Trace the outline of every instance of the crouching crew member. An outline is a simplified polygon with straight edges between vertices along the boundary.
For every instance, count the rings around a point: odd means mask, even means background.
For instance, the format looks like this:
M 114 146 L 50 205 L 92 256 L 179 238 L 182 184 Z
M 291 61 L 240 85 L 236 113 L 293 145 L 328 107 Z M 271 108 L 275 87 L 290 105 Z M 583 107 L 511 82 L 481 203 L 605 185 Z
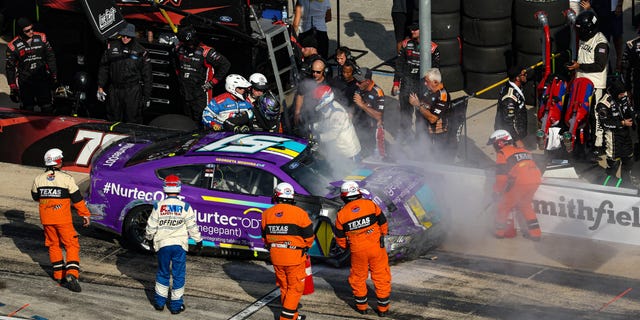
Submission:
M 262 217 L 262 236 L 265 247 L 269 249 L 276 277 L 276 284 L 280 288 L 282 309 L 279 320 L 304 319 L 307 317 L 298 314 L 298 304 L 304 290 L 306 274 L 305 265 L 307 258 L 307 251 L 312 245 L 315 238 L 311 220 L 303 209 L 294 205 L 294 188 L 288 183 L 282 182 L 275 187 L 273 198 L 274 206 L 264 211 Z
M 387 253 L 384 242 L 384 237 L 388 232 L 388 226 L 386 218 L 379 207 L 371 200 L 362 198 L 362 193 L 357 183 L 353 181 L 345 181 L 341 187 L 341 197 L 346 205 L 338 212 L 336 220 L 336 242 L 339 247 L 344 249 L 348 246 L 351 252 L 351 268 L 348 280 L 352 289 L 356 305 L 356 310 L 362 314 L 367 314 L 368 303 L 367 298 L 367 287 L 366 282 L 370 270 L 377 297 L 377 312 L 380 317 L 386 316 L 390 308 L 391 276 Z
M 70 291 L 80 292 L 81 288 L 78 282 L 80 257 L 79 256 L 80 247 L 77 233 L 72 223 L 71 204 L 76 209 L 78 214 L 83 220 L 83 228 L 90 225 L 90 213 L 72 176 L 61 171 L 63 155 L 61 149 L 55 148 L 47 151 L 44 156 L 44 160 L 46 168 L 45 172 L 36 177 L 31 191 L 33 200 L 39 201 L 39 209 L 41 222 L 44 228 L 45 244 L 49 249 L 49 255 L 53 268 L 53 278 L 61 285 L 64 278 L 64 284 Z M 66 253 L 66 264 L 60 244 L 64 246 Z
M 156 203 L 148 219 L 145 237 L 148 245 L 152 244 L 157 254 L 158 267 L 155 286 L 154 307 L 157 311 L 162 311 L 167 303 L 170 287 L 171 295 L 168 308 L 172 314 L 178 314 L 185 310 L 183 299 L 186 274 L 186 253 L 188 249 L 188 240 L 190 236 L 196 243 L 196 249 L 199 254 L 202 248 L 202 238 L 196 222 L 196 216 L 191 206 L 178 198 L 181 188 L 181 181 L 177 175 L 168 175 L 164 180 L 163 190 L 167 197 L 163 200 Z M 173 277 L 173 285 L 171 285 L 171 277 Z

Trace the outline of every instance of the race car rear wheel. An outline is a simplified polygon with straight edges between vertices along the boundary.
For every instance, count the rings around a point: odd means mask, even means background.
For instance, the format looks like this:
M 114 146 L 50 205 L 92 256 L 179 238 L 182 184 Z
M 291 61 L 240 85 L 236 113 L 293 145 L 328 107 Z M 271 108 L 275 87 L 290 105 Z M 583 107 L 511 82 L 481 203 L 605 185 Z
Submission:
M 145 235 L 148 218 L 152 210 L 152 206 L 146 205 L 135 207 L 129 211 L 124 220 L 122 235 L 123 241 L 125 246 L 130 249 L 140 251 L 147 251 L 142 245 Z

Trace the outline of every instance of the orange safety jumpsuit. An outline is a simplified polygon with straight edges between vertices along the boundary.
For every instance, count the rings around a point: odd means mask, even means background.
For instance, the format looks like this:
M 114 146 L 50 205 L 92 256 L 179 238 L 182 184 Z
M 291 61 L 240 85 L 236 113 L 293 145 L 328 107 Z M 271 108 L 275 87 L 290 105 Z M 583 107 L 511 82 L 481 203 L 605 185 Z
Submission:
M 533 239 L 539 239 L 541 235 L 540 227 L 532 206 L 532 199 L 541 182 L 541 174 L 534 161 L 530 152 L 523 148 L 517 147 L 513 145 L 506 145 L 497 153 L 496 160 L 496 180 L 494 186 L 494 192 L 502 195 L 495 220 L 496 225 L 495 236 L 501 238 L 508 234 L 507 227 L 510 212 L 514 209 L 517 209 L 519 214 L 522 214 L 525 221 L 527 230 L 525 234 Z
M 79 255 L 80 247 L 77 233 L 72 222 L 71 204 L 75 208 L 80 216 L 91 216 L 84 200 L 72 176 L 62 171 L 48 170 L 36 177 L 31 191 L 33 200 L 39 201 L 40 220 L 44 228 L 45 244 L 49 249 L 49 255 L 53 268 L 53 279 L 59 281 L 69 274 L 79 279 L 79 267 L 80 259 Z M 64 258 L 60 243 L 64 246 L 66 253 L 66 264 Z
M 353 293 L 357 310 L 366 311 L 368 306 L 366 281 L 370 271 L 377 298 L 377 307 L 379 312 L 387 312 L 390 306 L 391 276 L 386 249 L 381 241 L 382 236 L 388 234 L 388 226 L 386 218 L 379 207 L 371 200 L 361 198 L 349 202 L 338 212 L 336 220 L 336 242 L 339 247 L 346 249 L 348 243 L 351 253 L 351 266 L 349 280 Z
M 307 249 L 311 247 L 315 238 L 312 223 L 306 211 L 292 204 L 280 203 L 264 211 L 262 217 L 262 237 L 266 247 L 270 250 L 271 261 L 274 267 L 277 287 L 280 287 L 282 310 L 279 320 L 298 319 L 298 304 L 304 290 L 306 274 L 305 265 L 307 257 Z

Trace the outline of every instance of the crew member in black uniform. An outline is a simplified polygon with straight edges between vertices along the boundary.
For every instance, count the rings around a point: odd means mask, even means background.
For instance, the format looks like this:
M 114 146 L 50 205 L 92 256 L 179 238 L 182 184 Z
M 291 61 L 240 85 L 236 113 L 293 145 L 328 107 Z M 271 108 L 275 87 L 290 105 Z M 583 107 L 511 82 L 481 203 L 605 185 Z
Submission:
M 624 85 L 621 81 L 616 79 L 609 86 L 606 92 L 596 105 L 596 111 L 599 117 L 599 122 L 603 130 L 603 146 L 605 150 L 607 165 L 605 172 L 607 176 L 604 181 L 604 185 L 613 185 L 611 181 L 616 181 L 615 177 L 619 168 L 621 167 L 621 173 L 620 177 L 615 184 L 617 186 L 624 182 L 626 186 L 632 186 L 631 181 L 631 171 L 633 163 L 633 145 L 631 129 L 636 120 L 636 115 L 627 95 Z
M 397 58 L 395 72 L 391 94 L 395 96 L 399 93 L 400 113 L 400 134 L 405 136 L 400 138 L 411 138 L 416 132 L 406 132 L 416 125 L 413 121 L 414 108 L 409 102 L 409 95 L 412 93 L 421 94 L 420 90 L 422 82 L 420 72 L 420 34 L 419 25 L 416 21 L 409 28 L 411 32 L 411 38 L 404 40 Z M 439 68 L 440 58 L 440 53 L 436 44 L 432 41 L 431 46 L 431 68 Z
M 181 29 L 178 34 L 180 42 L 176 48 L 176 65 L 178 69 L 178 76 L 180 87 L 180 91 L 184 98 L 184 113 L 198 123 L 201 121 L 202 113 L 208 102 L 213 98 L 212 89 L 216 84 L 225 79 L 231 65 L 228 59 L 211 47 L 202 44 L 199 40 L 195 30 L 192 26 L 188 26 Z
M 57 71 L 54 52 L 45 34 L 34 30 L 33 25 L 29 19 L 23 17 L 17 20 L 16 27 L 19 35 L 7 44 L 6 57 L 6 75 L 10 90 L 10 99 L 15 102 L 22 102 L 22 108 L 33 111 L 36 104 L 43 112 L 50 112 L 52 100 L 51 92 L 52 84 L 57 83 Z
M 636 112 L 640 112 L 640 36 L 635 38 L 626 42 L 622 58 L 622 75 L 626 91 L 632 96 L 632 104 Z M 636 161 L 640 159 L 640 143 L 636 143 L 634 147 L 634 156 Z M 640 126 L 636 126 L 638 137 L 640 137 Z M 638 30 L 639 36 L 640 34 L 640 27 Z
M 101 60 L 98 75 L 98 90 L 97 94 L 98 100 L 107 102 L 106 110 L 107 120 L 114 121 L 136 123 L 142 123 L 142 108 L 149 106 L 152 87 L 152 72 L 149 55 L 144 47 L 140 45 L 136 38 L 135 25 L 128 24 L 118 33 L 121 38 L 109 42 L 106 50 Z
M 508 71 L 508 76 L 509 80 L 502 88 L 499 95 L 494 126 L 494 130 L 502 129 L 508 131 L 515 142 L 516 147 L 524 148 L 523 141 L 527 134 L 527 112 L 525 104 L 525 98 L 522 89 L 523 84 L 527 82 L 527 74 L 524 68 L 517 66 L 511 66 Z

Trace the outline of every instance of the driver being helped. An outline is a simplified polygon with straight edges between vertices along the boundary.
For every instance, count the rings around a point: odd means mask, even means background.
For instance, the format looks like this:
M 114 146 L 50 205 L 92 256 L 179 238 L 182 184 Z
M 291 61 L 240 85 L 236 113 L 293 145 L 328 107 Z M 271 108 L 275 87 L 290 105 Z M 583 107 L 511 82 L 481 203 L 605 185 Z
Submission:
M 227 131 L 239 133 L 246 133 L 250 131 L 253 117 L 252 105 L 247 99 L 248 89 L 252 84 L 239 74 L 229 74 L 225 80 L 225 88 L 227 92 L 221 94 L 212 99 L 204 110 L 202 116 L 202 122 L 205 127 L 213 129 L 215 131 Z

